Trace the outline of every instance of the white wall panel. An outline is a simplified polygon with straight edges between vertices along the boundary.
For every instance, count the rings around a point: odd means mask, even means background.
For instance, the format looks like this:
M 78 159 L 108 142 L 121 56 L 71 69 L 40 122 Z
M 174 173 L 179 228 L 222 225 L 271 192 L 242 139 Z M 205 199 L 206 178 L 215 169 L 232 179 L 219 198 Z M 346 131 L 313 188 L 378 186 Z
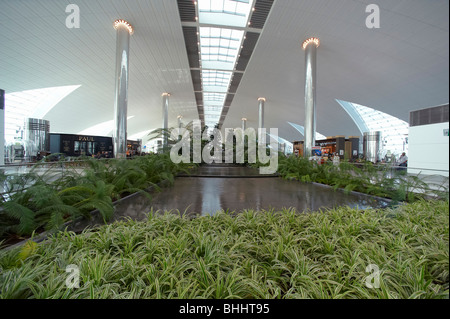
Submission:
M 434 124 L 410 127 L 409 132 L 408 172 L 408 173 L 417 174 L 419 173 L 429 175 L 437 174 L 447 176 L 449 176 L 449 137 L 444 135 L 444 130 L 449 128 L 449 122 Z

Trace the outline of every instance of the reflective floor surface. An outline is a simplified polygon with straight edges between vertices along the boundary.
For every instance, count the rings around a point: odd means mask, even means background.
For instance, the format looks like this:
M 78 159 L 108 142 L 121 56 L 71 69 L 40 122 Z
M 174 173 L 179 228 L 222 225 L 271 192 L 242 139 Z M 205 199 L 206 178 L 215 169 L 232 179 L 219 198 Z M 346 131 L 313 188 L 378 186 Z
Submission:
M 174 185 L 166 188 L 162 188 L 160 192 L 152 193 L 151 199 L 142 195 L 134 195 L 121 201 L 116 206 L 115 220 L 127 217 L 137 220 L 146 219 L 148 211 L 171 211 L 175 213 L 186 214 L 192 217 L 204 215 L 213 215 L 218 211 L 223 210 L 238 213 L 244 209 L 267 210 L 273 209 L 278 210 L 284 208 L 295 208 L 298 212 L 311 211 L 316 211 L 322 208 L 331 208 L 346 205 L 350 207 L 358 207 L 362 209 L 384 207 L 388 205 L 387 201 L 362 194 L 354 193 L 346 194 L 341 191 L 334 191 L 331 187 L 316 184 L 285 180 L 275 176 L 260 176 L 257 169 L 230 166 L 218 167 L 207 166 L 196 170 L 193 175 L 206 177 L 192 177 L 185 176 L 176 178 Z M 77 227 L 85 227 L 79 223 Z

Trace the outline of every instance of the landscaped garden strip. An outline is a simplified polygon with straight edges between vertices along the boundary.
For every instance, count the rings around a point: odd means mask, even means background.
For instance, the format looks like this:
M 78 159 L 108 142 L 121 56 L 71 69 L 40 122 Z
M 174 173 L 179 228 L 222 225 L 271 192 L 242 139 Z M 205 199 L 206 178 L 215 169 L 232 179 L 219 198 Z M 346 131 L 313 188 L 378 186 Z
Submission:
M 114 212 L 113 202 L 135 192 L 144 192 L 150 187 L 158 189 L 158 184 L 164 181 L 173 183 L 176 175 L 180 172 L 186 172 L 194 165 L 184 164 L 174 164 L 171 160 L 169 154 L 154 154 L 126 160 L 111 159 L 107 160 L 85 159 L 81 162 L 84 168 L 80 171 L 79 166 L 68 168 L 61 178 L 54 180 L 54 171 L 50 169 L 45 174 L 39 174 L 35 171 L 38 166 L 24 174 L 7 175 L 2 172 L 0 176 L 0 183 L 3 183 L 5 191 L 0 199 L 0 240 L 12 235 L 21 236 L 30 236 L 34 231 L 57 230 L 66 222 L 82 217 L 90 218 L 90 213 L 94 210 L 98 210 L 105 221 L 109 220 Z
M 220 213 L 216 215 L 191 219 L 169 212 L 165 214 L 150 213 L 147 221 L 122 221 L 77 234 L 67 232 L 56 233 L 53 238 L 40 244 L 33 243 L 8 251 L 0 251 L 0 298 L 248 298 L 449 298 L 449 201 L 429 201 L 419 200 L 414 203 L 383 210 L 361 210 L 344 207 L 300 214 L 292 209 L 259 212 L 248 210 L 238 214 Z M 79 289 L 67 286 L 68 265 L 79 269 Z M 370 264 L 379 268 L 379 287 L 371 279 Z
M 354 191 L 380 197 L 392 199 L 394 203 L 403 202 L 413 202 L 419 199 L 428 198 L 449 199 L 448 178 L 447 179 L 447 184 L 432 185 L 422 180 L 419 176 L 409 175 L 404 172 L 394 171 L 388 166 L 380 167 L 368 162 L 361 163 L 360 167 L 348 162 L 342 162 L 338 165 L 327 163 L 321 165 L 302 157 L 279 155 L 279 162 L 278 173 L 282 178 L 304 182 L 314 182 L 329 185 L 336 189 L 340 188 L 347 192 Z M 254 167 L 261 167 L 261 163 L 251 164 Z

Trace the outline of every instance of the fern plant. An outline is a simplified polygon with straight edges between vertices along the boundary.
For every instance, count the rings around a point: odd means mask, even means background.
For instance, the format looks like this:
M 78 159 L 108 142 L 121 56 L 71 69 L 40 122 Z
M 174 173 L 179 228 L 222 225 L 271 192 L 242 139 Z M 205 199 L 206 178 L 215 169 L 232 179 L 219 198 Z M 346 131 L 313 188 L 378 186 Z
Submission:
M 44 170 L 37 165 L 27 173 L 8 175 L 1 173 L 0 180 L 3 184 L 5 192 L 1 195 L 0 210 L 0 238 L 4 238 L 10 234 L 17 234 L 21 236 L 29 236 L 34 230 L 57 230 L 65 223 L 80 217 L 90 218 L 91 211 L 98 210 L 106 223 L 114 214 L 113 202 L 132 193 L 140 192 L 150 197 L 148 190 L 150 186 L 159 191 L 158 182 L 167 181 L 172 185 L 176 175 L 182 171 L 186 172 L 193 166 L 188 164 L 173 164 L 168 153 L 167 154 L 149 155 L 129 160 L 119 160 L 115 159 L 103 160 L 88 158 L 78 161 L 76 166 L 64 169 L 64 176 L 55 176 L 55 171 L 51 169 Z M 64 164 L 61 163 L 51 163 L 56 166 Z

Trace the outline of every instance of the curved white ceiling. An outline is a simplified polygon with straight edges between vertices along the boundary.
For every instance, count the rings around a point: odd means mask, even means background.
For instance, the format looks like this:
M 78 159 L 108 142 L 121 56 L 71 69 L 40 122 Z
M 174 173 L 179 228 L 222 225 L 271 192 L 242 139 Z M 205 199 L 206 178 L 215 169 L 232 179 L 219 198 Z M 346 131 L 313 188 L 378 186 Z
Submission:
M 410 111 L 431 106 L 446 104 L 449 100 L 449 2 L 445 0 L 410 0 L 406 1 L 378 0 L 381 16 L 381 29 L 368 29 L 365 24 L 368 13 L 364 10 L 373 0 L 275 0 L 222 127 L 240 127 L 242 117 L 248 118 L 247 127 L 257 126 L 258 96 L 266 97 L 265 127 L 278 128 L 280 137 L 290 141 L 303 138 L 287 121 L 304 125 L 304 52 L 301 48 L 302 41 L 312 36 L 320 38 L 317 60 L 317 130 L 326 135 L 360 135 L 358 128 L 335 99 L 357 103 L 408 121 Z M 51 0 L 1 1 L 0 18 L 2 25 L 0 29 L 0 87 L 8 93 L 57 86 L 81 85 L 43 117 L 51 122 L 51 132 L 76 133 L 113 119 L 114 97 L 114 78 L 116 35 L 112 25 L 115 19 L 124 18 L 136 28 L 130 46 L 129 116 L 135 116 L 128 121 L 129 136 L 157 128 L 162 125 L 162 92 L 171 92 L 169 126 L 177 126 L 177 116 L 181 115 L 188 122 L 198 118 L 197 106 L 177 2 L 173 0 L 76 0 L 81 12 L 80 29 L 69 29 L 65 26 L 67 1 Z M 210 75 L 218 80 L 223 75 Z
M 5 139 L 9 142 L 13 141 L 15 136 L 20 136 L 20 131 L 25 129 L 24 125 L 27 118 L 33 118 L 42 119 L 65 98 L 80 87 L 80 85 L 73 85 L 71 86 L 64 86 L 38 89 L 15 92 L 5 94 Z

